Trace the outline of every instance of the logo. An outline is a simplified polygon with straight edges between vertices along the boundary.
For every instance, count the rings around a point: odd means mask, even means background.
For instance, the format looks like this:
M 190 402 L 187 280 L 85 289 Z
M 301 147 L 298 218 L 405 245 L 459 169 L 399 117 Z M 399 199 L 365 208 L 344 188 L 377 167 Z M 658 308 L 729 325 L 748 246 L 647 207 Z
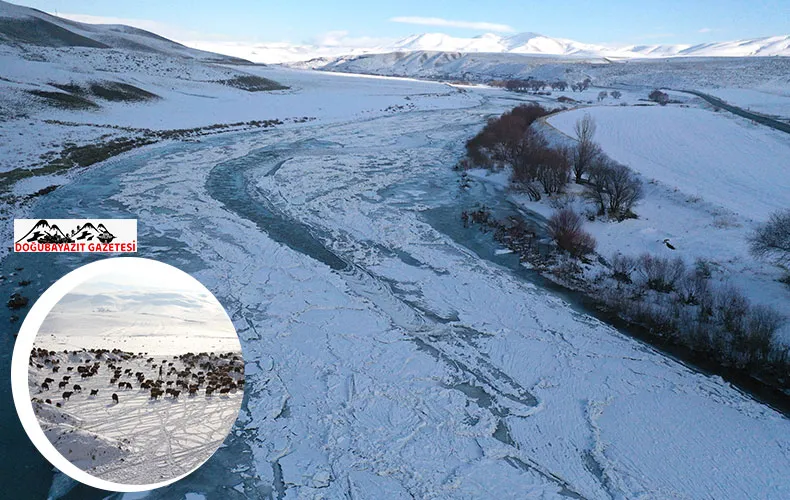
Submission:
M 14 252 L 64 252 L 133 253 L 137 251 L 137 219 L 98 219 L 94 220 L 80 219 L 14 219 Z

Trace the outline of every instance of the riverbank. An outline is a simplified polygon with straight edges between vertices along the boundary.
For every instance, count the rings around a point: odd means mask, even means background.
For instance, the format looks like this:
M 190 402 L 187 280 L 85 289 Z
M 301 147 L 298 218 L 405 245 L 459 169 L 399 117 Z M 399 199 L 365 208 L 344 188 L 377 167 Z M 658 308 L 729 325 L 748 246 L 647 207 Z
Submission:
M 566 299 L 578 303 L 592 315 L 608 323 L 631 336 L 645 342 L 665 354 L 705 374 L 719 376 L 753 397 L 790 417 L 790 382 L 779 373 L 771 373 L 764 377 L 755 376 L 750 370 L 726 365 L 710 356 L 709 352 L 697 350 L 689 347 L 674 337 L 656 329 L 657 325 L 633 319 L 626 315 L 623 310 L 604 299 L 600 289 L 593 286 L 589 278 L 591 271 L 603 268 L 610 269 L 609 263 L 597 254 L 577 261 L 564 254 L 554 245 L 550 243 L 544 227 L 535 224 L 535 219 L 527 220 L 516 214 L 511 214 L 504 220 L 493 217 L 491 211 L 483 206 L 460 212 L 459 217 L 464 227 L 490 234 L 491 239 L 516 254 L 522 266 L 526 266 L 556 286 Z

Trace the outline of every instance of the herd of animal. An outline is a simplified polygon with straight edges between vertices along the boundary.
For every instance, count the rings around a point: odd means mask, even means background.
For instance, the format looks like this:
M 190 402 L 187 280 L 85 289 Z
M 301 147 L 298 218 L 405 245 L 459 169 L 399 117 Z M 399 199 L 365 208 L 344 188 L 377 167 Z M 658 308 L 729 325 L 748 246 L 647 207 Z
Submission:
M 135 389 L 135 383 L 140 391 L 146 391 L 152 401 L 167 395 L 175 401 L 183 393 L 193 398 L 201 393 L 208 397 L 214 394 L 227 395 L 244 389 L 244 364 L 240 356 L 233 353 L 187 353 L 182 355 L 149 357 L 147 353 L 130 353 L 115 349 L 64 350 L 59 357 L 60 352 L 35 347 L 31 352 L 29 363 L 30 369 L 47 374 L 39 388 L 39 396 L 33 400 L 52 405 L 52 398 L 42 398 L 57 385 L 57 389 L 62 390 L 61 399 L 53 404 L 61 408 L 74 394 L 82 394 L 82 386 L 73 382 L 72 378 L 89 379 L 109 375 L 107 393 L 114 389 L 127 391 Z M 118 404 L 121 398 L 117 392 L 113 392 L 110 398 L 113 404 Z M 98 398 L 100 389 L 91 389 L 88 398 Z M 60 361 L 65 358 L 71 360 L 65 364 Z M 123 364 L 136 366 L 136 370 Z

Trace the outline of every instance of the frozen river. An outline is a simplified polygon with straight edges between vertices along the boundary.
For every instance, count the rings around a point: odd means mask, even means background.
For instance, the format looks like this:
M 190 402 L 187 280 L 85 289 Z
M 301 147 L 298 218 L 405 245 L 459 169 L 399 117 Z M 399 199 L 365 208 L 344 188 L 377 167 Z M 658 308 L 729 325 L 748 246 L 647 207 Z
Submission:
M 790 496 L 790 421 L 719 380 L 701 375 L 604 325 L 518 273 L 470 249 L 476 244 L 462 245 L 453 230 L 456 209 L 490 199 L 484 184 L 463 193 L 451 168 L 485 118 L 513 106 L 513 102 L 489 93 L 444 91 L 431 98 L 440 104 L 397 112 L 156 147 L 109 162 L 39 199 L 33 217 L 138 217 L 140 256 L 160 259 L 195 275 L 219 298 L 238 328 L 246 361 L 247 389 L 239 422 L 228 441 L 206 465 L 187 479 L 153 494 L 151 498 L 181 498 L 189 491 L 209 498 L 594 498 L 737 498 Z M 11 255 L 2 262 L 2 274 L 30 275 L 40 289 L 89 258 L 77 256 Z M 12 438 L 21 477 L 47 491 L 53 474 L 21 436 Z M 5 403 L 3 422 L 14 422 Z

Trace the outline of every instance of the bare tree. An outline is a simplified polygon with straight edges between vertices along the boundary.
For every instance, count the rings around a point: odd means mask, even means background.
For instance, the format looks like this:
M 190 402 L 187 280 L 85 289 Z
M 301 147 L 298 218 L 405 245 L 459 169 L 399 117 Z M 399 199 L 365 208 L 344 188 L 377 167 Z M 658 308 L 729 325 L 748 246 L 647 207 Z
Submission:
M 771 215 L 768 221 L 760 225 L 750 238 L 750 248 L 753 254 L 760 257 L 772 258 L 781 264 L 790 262 L 790 209 L 777 212 Z
M 609 95 L 607 91 L 600 91 L 597 97 L 598 102 L 599 102 L 607 98 Z
M 588 199 L 594 202 L 598 207 L 600 216 L 608 213 L 613 218 L 621 219 L 628 214 L 633 206 L 643 195 L 642 183 L 631 169 L 600 155 L 590 168 L 590 178 L 583 194 Z
M 615 99 L 620 99 L 620 98 L 622 95 L 621 91 L 615 90 L 609 93 Z
M 586 173 L 595 159 L 601 154 L 600 147 L 593 141 L 596 130 L 596 125 L 594 119 L 588 114 L 586 114 L 577 121 L 574 127 L 577 143 L 573 156 L 573 167 L 575 178 L 575 182 L 578 184 L 582 183 L 582 175 Z
M 541 151 L 535 165 L 535 175 L 536 179 L 541 185 L 547 195 L 561 192 L 567 183 L 569 178 L 570 171 L 569 154 L 566 149 L 562 149 L 546 148 Z

